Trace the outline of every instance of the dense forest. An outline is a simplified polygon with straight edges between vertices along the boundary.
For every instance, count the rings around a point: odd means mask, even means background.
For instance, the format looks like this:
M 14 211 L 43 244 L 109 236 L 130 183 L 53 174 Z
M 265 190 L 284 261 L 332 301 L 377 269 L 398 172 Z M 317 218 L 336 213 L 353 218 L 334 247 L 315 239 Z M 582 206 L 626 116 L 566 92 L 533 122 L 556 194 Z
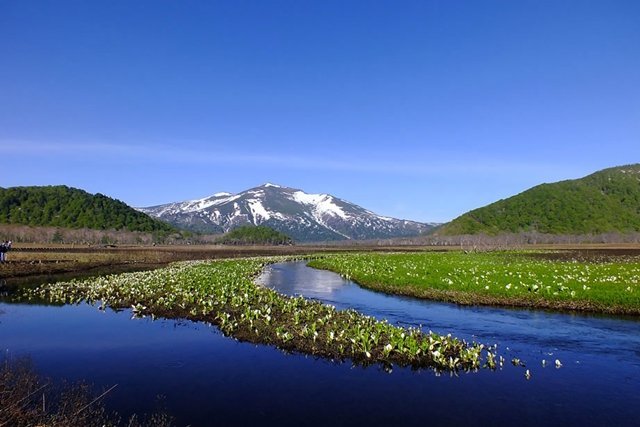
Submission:
M 292 244 L 292 240 L 289 236 L 265 226 L 251 226 L 247 225 L 236 228 L 220 238 L 217 242 L 222 244 L 237 245 L 281 245 Z
M 435 233 L 443 235 L 460 235 L 484 233 L 492 235 L 507 232 L 511 233 L 532 232 L 551 234 L 595 234 L 612 232 L 631 233 L 640 231 L 640 165 L 636 164 L 602 170 L 584 178 L 539 185 L 515 196 L 466 213 L 438 229 Z
M 164 233 L 176 232 L 175 228 L 136 210 L 121 202 L 98 193 L 93 195 L 81 190 L 64 186 L 35 186 L 31 187 L 22 187 L 0 188 L 0 224 L 21 224 L 35 226 L 49 226 L 78 229 L 82 228 L 104 230 L 119 230 Z

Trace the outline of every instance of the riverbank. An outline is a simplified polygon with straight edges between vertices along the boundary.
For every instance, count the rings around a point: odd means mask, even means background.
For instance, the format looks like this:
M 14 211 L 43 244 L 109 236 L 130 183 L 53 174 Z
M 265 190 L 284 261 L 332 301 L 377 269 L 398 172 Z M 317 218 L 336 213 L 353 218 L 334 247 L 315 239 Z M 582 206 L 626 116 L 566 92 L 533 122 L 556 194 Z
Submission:
M 640 315 L 640 252 L 626 249 L 619 251 L 509 251 L 478 253 L 453 252 L 449 253 L 397 254 L 352 254 L 330 255 L 311 262 L 310 266 L 336 272 L 366 288 L 382 292 L 465 305 L 487 305 L 575 311 L 635 316 Z

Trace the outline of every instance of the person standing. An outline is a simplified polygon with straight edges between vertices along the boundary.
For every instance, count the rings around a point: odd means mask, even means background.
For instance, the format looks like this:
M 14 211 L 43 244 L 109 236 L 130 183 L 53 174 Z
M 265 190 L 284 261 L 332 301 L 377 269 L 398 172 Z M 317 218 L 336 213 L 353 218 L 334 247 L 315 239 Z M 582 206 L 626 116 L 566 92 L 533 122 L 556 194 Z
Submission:
M 6 259 L 7 246 L 7 242 L 6 241 L 2 241 L 4 242 L 0 243 L 0 262 L 4 263 Z

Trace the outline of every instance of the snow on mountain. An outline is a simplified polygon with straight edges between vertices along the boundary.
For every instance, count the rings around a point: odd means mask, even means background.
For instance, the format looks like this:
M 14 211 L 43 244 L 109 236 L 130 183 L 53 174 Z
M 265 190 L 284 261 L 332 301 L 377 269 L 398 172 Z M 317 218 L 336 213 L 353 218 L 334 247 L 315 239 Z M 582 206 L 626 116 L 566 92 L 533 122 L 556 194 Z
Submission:
M 337 205 L 333 201 L 333 197 L 325 194 L 308 194 L 301 191 L 297 191 L 292 194 L 292 199 L 297 202 L 306 205 L 311 206 L 316 217 L 319 221 L 323 215 L 336 215 L 344 219 L 349 219 L 348 215 Z
M 298 241 L 322 241 L 333 240 L 387 238 L 417 235 L 430 230 L 435 225 L 380 216 L 361 207 L 328 194 L 309 194 L 297 189 L 267 183 L 261 186 L 237 194 L 225 193 L 217 193 L 212 196 L 196 200 L 173 203 L 138 209 L 141 211 L 180 227 L 202 232 L 221 233 L 242 225 L 265 225 L 287 234 Z

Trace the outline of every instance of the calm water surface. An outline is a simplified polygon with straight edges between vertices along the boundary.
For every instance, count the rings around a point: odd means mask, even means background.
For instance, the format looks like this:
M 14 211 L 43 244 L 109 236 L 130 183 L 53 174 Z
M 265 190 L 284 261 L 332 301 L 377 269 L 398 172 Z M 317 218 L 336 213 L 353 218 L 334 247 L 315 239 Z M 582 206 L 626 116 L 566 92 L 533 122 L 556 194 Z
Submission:
M 332 273 L 310 269 L 300 262 L 272 265 L 259 280 L 285 294 L 300 294 L 344 308 L 349 307 L 400 325 L 413 325 L 490 344 L 497 343 L 499 352 L 509 360 L 515 356 L 526 362 L 533 376 L 528 382 L 524 377 L 524 369 L 506 365 L 502 371 L 436 376 L 432 372 L 396 368 L 390 374 L 377 367 L 359 368 L 303 356 L 285 354 L 275 348 L 236 342 L 209 325 L 162 320 L 132 319 L 130 312 L 101 312 L 91 306 L 49 306 L 0 303 L 0 348 L 12 357 L 29 355 L 40 372 L 57 379 L 86 379 L 100 388 L 118 384 L 106 403 L 123 414 L 149 412 L 155 409 L 158 394 L 164 396 L 165 408 L 176 417 L 179 425 L 246 425 L 255 423 L 286 425 L 428 425 L 637 425 L 640 402 L 640 324 L 637 320 L 489 308 L 469 308 L 388 296 L 364 290 Z M 563 362 L 561 370 L 553 367 L 555 358 Z M 541 363 L 544 358 L 551 363 L 544 369 Z

